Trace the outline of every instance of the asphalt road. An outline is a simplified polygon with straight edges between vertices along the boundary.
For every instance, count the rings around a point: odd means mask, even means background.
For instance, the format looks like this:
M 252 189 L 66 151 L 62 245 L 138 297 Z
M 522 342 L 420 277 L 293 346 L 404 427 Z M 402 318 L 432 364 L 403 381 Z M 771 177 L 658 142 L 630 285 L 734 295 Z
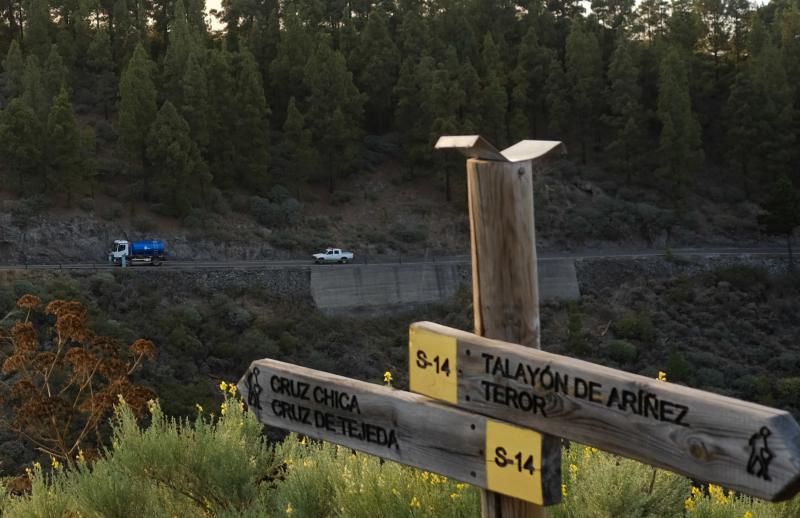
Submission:
M 253 260 L 207 261 L 184 260 L 177 258 L 162 263 L 157 269 L 176 270 L 203 270 L 246 269 L 270 269 L 295 267 L 323 268 L 342 265 L 314 265 L 309 254 L 309 259 L 271 260 Z M 626 258 L 630 259 L 665 256 L 665 250 L 645 249 L 627 249 L 611 250 L 605 249 L 562 252 L 539 252 L 539 260 Z M 672 255 L 685 257 L 732 256 L 777 256 L 788 255 L 785 247 L 768 247 L 722 247 L 680 248 L 671 250 Z M 365 259 L 357 256 L 354 265 L 375 264 L 442 263 L 465 263 L 470 261 L 469 255 L 439 256 L 405 256 L 388 255 L 384 256 L 370 256 Z M 63 263 L 0 265 L 0 270 L 111 270 L 120 267 L 103 262 L 68 263 Z M 137 264 L 136 269 L 148 269 Z

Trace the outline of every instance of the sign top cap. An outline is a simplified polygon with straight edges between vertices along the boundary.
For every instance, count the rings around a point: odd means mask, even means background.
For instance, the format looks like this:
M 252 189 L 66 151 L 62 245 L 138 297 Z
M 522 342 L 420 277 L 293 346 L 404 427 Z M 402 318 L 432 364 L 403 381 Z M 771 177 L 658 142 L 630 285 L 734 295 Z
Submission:
M 457 149 L 467 157 L 485 160 L 508 162 L 518 162 L 536 159 L 544 156 L 557 148 L 565 155 L 566 149 L 562 141 L 534 140 L 523 140 L 499 152 L 491 143 L 479 135 L 460 135 L 458 136 L 441 136 L 435 145 L 435 149 Z

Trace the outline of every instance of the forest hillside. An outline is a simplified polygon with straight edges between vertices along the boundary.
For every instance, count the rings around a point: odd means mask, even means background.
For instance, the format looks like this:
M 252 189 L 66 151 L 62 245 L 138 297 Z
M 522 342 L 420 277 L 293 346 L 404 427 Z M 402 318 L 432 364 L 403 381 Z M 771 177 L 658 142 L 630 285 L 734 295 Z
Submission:
M 124 232 L 176 236 L 175 227 L 218 240 L 260 241 L 270 249 L 305 250 L 337 238 L 374 252 L 434 249 L 451 252 L 465 248 L 463 161 L 453 154 L 432 151 L 438 135 L 481 133 L 500 148 L 524 138 L 565 140 L 571 161 L 554 168 L 537 210 L 561 247 L 593 240 L 658 244 L 760 239 L 761 231 L 787 237 L 797 225 L 800 112 L 800 6 L 796 0 L 776 0 L 757 8 L 746 0 L 644 0 L 549 1 L 423 0 L 380 1 L 226 0 L 209 14 L 200 0 L 8 0 L 0 6 L 0 165 L 3 204 L 9 241 L 29 226 L 80 215 L 94 234 L 100 224 L 112 240 Z M 38 240 L 61 239 L 71 231 L 51 227 Z

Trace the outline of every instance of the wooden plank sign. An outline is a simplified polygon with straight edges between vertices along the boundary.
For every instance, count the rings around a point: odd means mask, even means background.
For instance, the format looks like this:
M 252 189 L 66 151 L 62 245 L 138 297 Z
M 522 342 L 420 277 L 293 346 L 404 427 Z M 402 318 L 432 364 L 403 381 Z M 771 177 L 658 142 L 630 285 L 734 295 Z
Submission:
M 800 427 L 788 412 L 673 384 L 526 347 L 489 339 L 429 322 L 413 323 L 410 329 L 410 389 L 452 403 L 459 408 L 579 442 L 760 498 L 773 501 L 788 499 L 800 491 Z
M 388 459 L 542 505 L 559 503 L 560 493 L 541 489 L 554 486 L 541 481 L 560 476 L 560 463 L 541 456 L 542 442 L 538 433 L 467 412 L 438 402 L 428 397 L 268 359 L 254 361 L 237 386 L 249 407 L 261 422 Z

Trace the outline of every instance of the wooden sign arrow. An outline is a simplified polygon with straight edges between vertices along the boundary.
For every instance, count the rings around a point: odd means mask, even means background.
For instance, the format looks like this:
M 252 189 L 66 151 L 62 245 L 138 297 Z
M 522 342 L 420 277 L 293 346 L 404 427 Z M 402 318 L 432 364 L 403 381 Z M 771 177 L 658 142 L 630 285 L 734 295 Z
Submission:
M 388 459 L 542 505 L 548 505 L 560 502 L 560 462 L 542 457 L 542 451 L 561 451 L 550 444 L 543 445 L 548 439 L 531 430 L 504 423 L 442 404 L 428 397 L 268 359 L 253 362 L 237 386 L 248 405 L 261 422 Z
M 760 498 L 775 501 L 788 499 L 800 491 L 800 427 L 788 412 L 669 383 L 530 348 L 489 339 L 429 322 L 414 323 L 410 329 L 410 390 L 456 405 L 460 408 L 579 442 Z

